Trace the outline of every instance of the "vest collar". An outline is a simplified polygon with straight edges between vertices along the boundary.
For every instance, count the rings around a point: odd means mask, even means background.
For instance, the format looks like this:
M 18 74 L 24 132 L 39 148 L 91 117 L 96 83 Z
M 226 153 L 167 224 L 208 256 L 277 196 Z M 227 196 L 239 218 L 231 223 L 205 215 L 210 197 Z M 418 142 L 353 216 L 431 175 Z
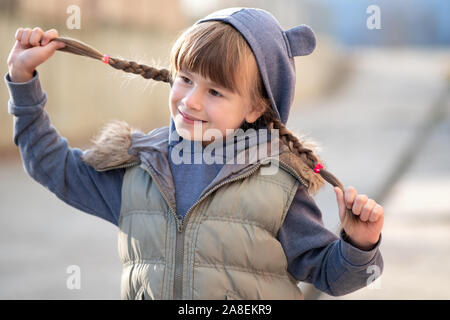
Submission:
M 123 168 L 139 164 L 145 169 L 150 172 L 161 188 L 173 210 L 175 209 L 175 189 L 172 174 L 169 163 L 169 146 L 170 126 L 155 129 L 147 134 L 133 128 L 123 121 L 112 121 L 105 126 L 98 137 L 93 140 L 94 145 L 83 153 L 82 160 L 98 171 L 104 171 L 119 168 Z M 245 174 L 261 164 L 274 163 L 279 165 L 292 174 L 304 185 L 311 194 L 315 194 L 324 185 L 324 180 L 320 175 L 313 172 L 300 158 L 293 154 L 284 143 L 266 143 L 267 153 L 258 159 L 253 159 L 243 164 L 233 162 L 226 163 L 205 192 L 224 182 Z M 260 155 L 254 148 L 261 148 L 261 145 L 251 147 L 237 154 L 237 159 L 245 154 L 245 159 L 249 159 L 249 154 Z M 273 151 L 272 145 L 277 147 Z

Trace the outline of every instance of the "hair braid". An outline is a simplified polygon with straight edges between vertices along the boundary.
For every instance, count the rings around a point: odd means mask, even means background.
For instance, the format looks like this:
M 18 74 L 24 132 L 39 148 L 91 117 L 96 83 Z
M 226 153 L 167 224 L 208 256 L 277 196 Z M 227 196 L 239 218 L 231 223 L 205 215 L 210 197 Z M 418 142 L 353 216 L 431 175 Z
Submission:
M 115 58 L 108 58 L 108 64 L 116 69 L 118 69 L 130 73 L 138 74 L 147 79 L 151 79 L 164 82 L 172 83 L 170 72 L 166 69 L 157 69 L 143 64 L 139 64 L 133 61 L 128 61 Z M 59 41 L 65 43 L 65 47 L 57 50 L 92 58 L 99 60 L 103 60 L 105 55 L 81 41 L 64 37 L 58 37 L 52 40 Z
M 313 171 L 317 163 L 322 163 L 318 156 L 314 153 L 313 149 L 307 147 L 287 128 L 275 114 L 272 108 L 268 107 L 259 120 L 265 123 L 268 129 L 278 129 L 279 131 L 280 140 L 289 147 L 290 151 L 296 155 Z M 344 193 L 344 188 L 342 183 L 330 172 L 325 169 L 321 169 L 318 174 L 326 181 L 334 187 L 339 187 Z M 358 218 L 347 207 L 345 210 L 345 215 L 343 225 L 349 221 L 353 222 Z
M 148 65 L 139 64 L 133 61 L 122 60 L 115 58 L 109 58 L 109 65 L 115 68 L 123 71 L 140 75 L 146 79 L 152 79 L 156 81 L 171 82 L 170 77 L 170 72 L 166 69 L 161 69 L 159 70 L 155 68 L 147 66 Z
M 281 141 L 285 143 L 294 154 L 301 158 L 304 163 L 308 165 L 312 170 L 316 163 L 320 161 L 318 157 L 314 154 L 313 150 L 305 147 L 303 145 L 299 139 L 278 119 L 274 119 L 272 124 L 274 129 L 278 129 Z

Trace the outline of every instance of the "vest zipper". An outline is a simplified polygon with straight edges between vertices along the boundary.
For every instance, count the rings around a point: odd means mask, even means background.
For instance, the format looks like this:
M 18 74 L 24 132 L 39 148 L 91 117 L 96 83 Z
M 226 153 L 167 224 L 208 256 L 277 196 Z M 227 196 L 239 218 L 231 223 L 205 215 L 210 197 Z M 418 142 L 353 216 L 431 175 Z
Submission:
M 174 280 L 173 299 L 178 300 L 182 299 L 177 297 L 182 295 L 178 293 L 179 288 L 175 292 L 176 288 L 175 283 L 182 283 L 182 278 L 178 279 L 180 276 L 180 272 L 176 270 L 179 265 L 183 266 L 182 265 L 183 257 L 184 237 L 182 237 L 182 233 L 178 232 L 176 234 L 175 253 L 175 275 Z M 151 166 L 145 165 L 144 168 L 150 175 L 152 179 L 156 184 L 159 189 L 162 196 L 166 202 L 169 207 L 170 212 L 171 212 L 175 219 L 178 231 L 180 230 L 181 223 L 176 214 L 176 210 L 172 207 L 165 194 L 162 190 L 163 190 L 157 179 L 155 179 L 156 174 L 155 173 Z M 182 268 L 181 269 L 181 277 L 182 275 Z M 177 294 L 174 293 L 177 292 Z
M 253 174 L 261 165 L 261 163 L 259 163 L 251 169 L 237 177 L 227 180 L 217 185 L 206 193 L 200 199 L 195 202 L 187 212 L 184 219 L 179 226 L 176 238 L 176 243 L 175 272 L 173 292 L 175 301 L 182 299 L 182 295 L 183 291 L 182 289 L 183 283 L 183 271 L 184 249 L 184 237 L 185 233 L 183 232 L 192 211 L 195 206 L 202 201 L 209 195 L 216 190 L 222 186 L 228 183 L 236 181 L 247 177 Z
M 195 206 L 204 199 L 210 194 L 222 186 L 228 183 L 245 178 L 253 174 L 261 165 L 261 163 L 256 164 L 251 170 L 248 170 L 243 174 L 234 178 L 225 181 L 217 185 L 213 188 L 210 190 L 194 203 L 191 207 L 187 212 L 184 219 L 181 223 L 179 228 L 178 229 L 179 233 L 182 233 L 184 229 L 190 214 Z

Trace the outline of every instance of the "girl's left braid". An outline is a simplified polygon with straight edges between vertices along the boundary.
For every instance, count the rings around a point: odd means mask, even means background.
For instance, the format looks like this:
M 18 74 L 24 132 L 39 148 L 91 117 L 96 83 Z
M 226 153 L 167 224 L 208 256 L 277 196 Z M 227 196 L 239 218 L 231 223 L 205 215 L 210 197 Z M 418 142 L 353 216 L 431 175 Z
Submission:
M 92 58 L 95 59 L 100 60 L 119 70 L 140 75 L 146 79 L 151 79 L 158 81 L 166 82 L 172 84 L 170 73 L 167 69 L 158 69 L 131 61 L 122 60 L 117 58 L 113 58 L 103 54 L 97 50 L 78 40 L 64 37 L 59 37 L 52 40 L 60 41 L 66 44 L 66 46 L 58 50 Z
M 304 147 L 303 143 L 275 116 L 274 117 L 273 110 L 268 117 L 270 119 L 268 127 L 270 129 L 279 129 L 280 140 L 288 146 L 291 151 L 295 154 L 313 171 L 319 163 L 320 165 L 320 160 L 314 153 L 312 149 Z M 334 187 L 339 187 L 344 193 L 344 188 L 342 183 L 330 172 L 326 170 L 321 167 L 316 174 L 320 174 L 320 176 Z M 347 223 L 347 221 L 354 221 L 358 218 L 347 207 L 343 224 Z

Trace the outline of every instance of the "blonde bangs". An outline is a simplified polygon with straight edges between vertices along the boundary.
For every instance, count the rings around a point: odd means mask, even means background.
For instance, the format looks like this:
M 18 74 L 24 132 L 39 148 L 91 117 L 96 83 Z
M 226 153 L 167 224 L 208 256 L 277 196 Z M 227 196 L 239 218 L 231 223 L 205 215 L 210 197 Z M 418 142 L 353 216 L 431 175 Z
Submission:
M 193 26 L 184 32 L 177 40 L 172 48 L 171 57 L 171 71 L 173 78 L 179 70 L 185 70 L 197 73 L 204 77 L 233 92 L 241 94 L 245 93 L 244 89 L 249 84 L 243 83 L 242 79 L 248 79 L 252 72 L 253 66 L 249 66 L 249 57 L 254 59 L 252 53 L 244 38 L 231 25 L 216 21 L 211 22 L 204 22 Z

